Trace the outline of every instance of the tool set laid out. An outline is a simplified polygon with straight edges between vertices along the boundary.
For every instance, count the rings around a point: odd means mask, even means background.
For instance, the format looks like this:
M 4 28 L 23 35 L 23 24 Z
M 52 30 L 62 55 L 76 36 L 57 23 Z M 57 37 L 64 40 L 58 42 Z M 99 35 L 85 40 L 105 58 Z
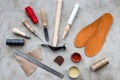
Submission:
M 85 47 L 86 51 L 85 49 L 86 56 L 90 57 L 94 56 L 99 52 L 103 45 L 105 41 L 106 37 L 111 25 L 112 25 L 113 18 L 111 14 L 110 13 L 106 13 L 103 15 L 94 22 L 81 30 L 80 31 L 77 35 L 75 39 L 74 43 L 77 49 L 78 48 Z M 42 27 L 43 25 L 44 31 L 45 41 L 41 38 L 33 28 L 29 24 L 25 19 L 22 21 L 23 25 L 35 36 L 41 40 L 39 41 L 43 42 L 40 44 L 41 46 L 50 48 L 53 51 L 57 51 L 63 49 L 61 50 L 66 50 L 66 46 L 65 44 L 62 46 L 57 46 L 58 40 L 58 36 L 59 28 L 61 17 L 63 0 L 58 0 L 56 12 L 55 25 L 54 33 L 53 37 L 53 41 L 52 46 L 46 42 L 50 41 L 49 40 L 49 33 L 47 28 L 48 26 L 47 21 L 47 17 L 44 8 L 41 8 L 40 10 L 40 14 L 42 22 Z M 35 50 L 29 53 L 30 55 L 24 53 L 24 52 L 17 50 L 16 49 L 14 53 L 18 56 L 16 58 L 22 67 L 27 76 L 28 75 L 32 74 L 35 70 L 37 66 L 55 75 L 60 78 L 63 78 L 64 76 L 65 75 L 61 73 L 42 63 L 37 59 L 41 59 L 41 55 L 38 56 L 39 52 L 41 54 L 40 50 L 38 49 Z M 70 17 L 65 28 L 63 32 L 62 39 L 65 39 L 66 36 L 70 30 L 70 28 L 79 10 L 79 4 L 75 4 L 75 5 L 72 12 Z M 94 72 L 100 69 L 109 63 L 109 62 L 105 57 L 92 64 L 90 67 Z M 35 13 L 31 7 L 32 6 L 27 6 L 25 9 L 25 11 L 26 15 L 30 18 L 34 25 L 38 23 L 38 19 Z M 26 40 L 22 39 L 7 39 L 6 41 L 6 45 L 13 46 L 22 46 L 25 44 Z M 80 72 L 79 67 L 75 66 L 73 66 L 68 69 L 68 74 L 70 78 L 78 78 L 80 74 Z M 31 39 L 30 35 L 22 31 L 17 28 L 13 28 L 12 32 L 17 35 L 18 35 L 27 39 Z M 71 61 L 73 61 L 75 63 L 79 63 L 82 59 L 82 57 L 80 53 L 78 52 L 74 52 L 71 56 Z M 65 59 L 60 55 L 53 60 L 53 61 L 59 65 L 60 66 L 62 65 Z M 26 64 L 30 65 L 31 66 L 26 66 Z M 103 34 L 102 36 L 100 35 Z M 32 57 L 31 55 L 32 53 Z

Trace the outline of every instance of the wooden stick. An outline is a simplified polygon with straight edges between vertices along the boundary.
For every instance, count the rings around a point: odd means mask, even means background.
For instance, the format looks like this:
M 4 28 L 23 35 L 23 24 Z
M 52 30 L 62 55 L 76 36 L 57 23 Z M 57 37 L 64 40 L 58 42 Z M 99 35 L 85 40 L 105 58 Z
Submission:
M 74 8 L 70 17 L 64 30 L 62 37 L 62 39 L 64 39 L 68 33 L 73 22 L 78 12 L 79 8 L 79 4 L 75 4 Z
M 57 9 L 56 16 L 55 27 L 53 39 L 53 46 L 56 47 L 57 46 L 58 38 L 58 34 L 60 22 L 61 16 L 62 7 L 62 3 L 63 1 L 62 0 L 58 0 Z

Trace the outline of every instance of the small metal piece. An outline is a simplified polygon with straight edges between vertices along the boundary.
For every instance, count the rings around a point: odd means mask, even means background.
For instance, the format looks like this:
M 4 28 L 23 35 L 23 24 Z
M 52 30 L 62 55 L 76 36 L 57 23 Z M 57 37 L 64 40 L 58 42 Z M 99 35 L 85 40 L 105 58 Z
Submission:
M 64 76 L 64 75 L 57 71 L 53 69 L 42 63 L 38 61 L 32 57 L 18 50 L 17 49 L 14 53 L 19 56 L 24 58 L 30 62 L 38 66 L 38 67 L 42 67 L 40 68 L 44 69 L 49 72 L 59 77 L 59 78 L 63 78 Z
M 47 41 L 49 41 L 49 37 L 47 28 L 44 28 L 44 33 L 46 42 Z
M 34 35 L 44 43 L 44 41 L 40 38 L 36 32 L 33 32 Z
M 6 41 L 6 45 L 24 45 L 25 44 L 25 40 L 23 39 L 7 39 Z
M 27 35 L 24 37 L 29 39 L 32 38 L 28 35 Z
M 31 37 L 25 33 L 16 28 L 13 28 L 13 32 L 14 34 L 22 36 L 26 38 L 30 39 Z
M 62 49 L 65 50 L 66 48 L 65 43 L 63 46 L 55 47 L 52 46 L 47 44 L 40 44 L 43 46 L 47 46 L 48 47 L 53 51 L 57 51 Z

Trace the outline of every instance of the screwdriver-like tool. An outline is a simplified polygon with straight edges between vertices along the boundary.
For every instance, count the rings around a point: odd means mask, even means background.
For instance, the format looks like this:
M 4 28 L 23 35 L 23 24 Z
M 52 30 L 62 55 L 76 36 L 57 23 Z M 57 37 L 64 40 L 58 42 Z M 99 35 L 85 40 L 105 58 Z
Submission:
M 42 20 L 42 22 L 44 29 L 45 40 L 48 41 L 49 41 L 49 37 L 48 33 L 47 24 L 46 16 L 45 12 L 43 8 L 41 8 L 40 12 Z
M 26 28 L 38 38 L 44 43 L 44 42 L 38 35 L 35 31 L 28 23 L 25 19 L 22 21 L 22 22 Z
M 31 37 L 17 28 L 13 28 L 12 32 L 17 35 L 19 35 L 28 39 L 32 38 Z

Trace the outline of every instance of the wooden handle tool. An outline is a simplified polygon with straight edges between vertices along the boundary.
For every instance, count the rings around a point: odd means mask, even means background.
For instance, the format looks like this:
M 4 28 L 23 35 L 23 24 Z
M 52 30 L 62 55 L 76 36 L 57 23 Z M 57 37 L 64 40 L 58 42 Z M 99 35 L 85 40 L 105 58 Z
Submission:
M 40 39 L 43 43 L 44 42 L 38 35 L 35 31 L 28 23 L 25 19 L 22 21 L 22 22 L 28 30 L 32 33 L 33 33 L 33 35 Z
M 79 8 L 79 4 L 75 4 L 74 8 L 70 17 L 65 28 L 63 33 L 62 38 L 63 40 L 65 38 L 70 29 L 70 27 L 72 24 L 78 12 Z
M 57 8 L 56 15 L 55 27 L 53 39 L 53 46 L 56 47 L 57 46 L 58 38 L 58 33 L 60 21 L 61 17 L 62 5 L 63 0 L 58 0 Z
M 48 41 L 49 41 L 48 29 L 47 28 L 47 23 L 45 11 L 42 7 L 40 11 L 40 12 L 42 20 L 42 22 L 44 29 L 45 40 Z
M 27 21 L 24 19 L 22 22 L 27 29 L 31 32 L 33 32 L 31 33 L 35 32 L 33 28 L 29 25 Z
M 30 36 L 16 28 L 13 28 L 13 33 L 24 37 L 30 39 Z
M 43 27 L 47 27 L 47 23 L 46 16 L 45 12 L 43 8 L 41 8 L 40 12 L 42 20 Z

